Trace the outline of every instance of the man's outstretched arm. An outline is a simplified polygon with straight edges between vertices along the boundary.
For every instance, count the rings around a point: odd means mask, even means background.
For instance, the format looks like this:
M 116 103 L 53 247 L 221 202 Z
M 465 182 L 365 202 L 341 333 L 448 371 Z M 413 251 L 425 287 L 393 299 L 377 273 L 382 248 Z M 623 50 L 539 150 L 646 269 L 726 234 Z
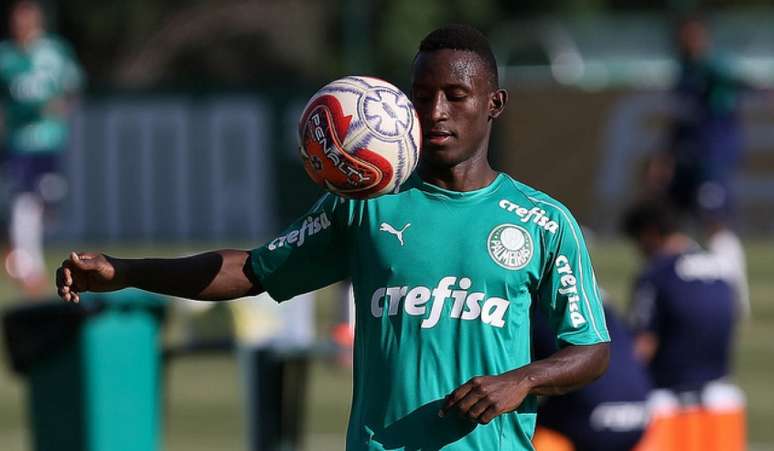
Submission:
M 249 252 L 240 250 L 218 250 L 188 257 L 165 259 L 159 258 L 137 259 L 122 259 L 94 253 L 71 253 L 57 271 L 56 280 L 59 297 L 69 302 L 79 302 L 81 293 L 89 291 L 98 292 L 112 291 L 133 287 L 157 293 L 199 300 L 227 300 L 261 293 L 263 289 L 254 277 L 250 267 Z
M 486 424 L 500 414 L 516 410 L 528 394 L 543 395 L 560 395 L 581 387 L 597 379 L 606 371 L 609 361 L 609 343 L 600 343 L 580 346 L 576 345 L 568 346 L 545 359 L 536 361 L 523 367 L 495 376 L 481 376 L 475 377 L 459 387 L 447 396 L 439 415 L 443 416 L 454 411 L 474 422 Z

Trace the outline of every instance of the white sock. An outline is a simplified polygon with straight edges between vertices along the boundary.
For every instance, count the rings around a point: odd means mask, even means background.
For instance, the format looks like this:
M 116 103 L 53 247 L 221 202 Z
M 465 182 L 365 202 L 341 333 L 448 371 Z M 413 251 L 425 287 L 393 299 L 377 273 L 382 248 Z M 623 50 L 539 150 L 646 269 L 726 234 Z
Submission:
M 31 193 L 22 193 L 13 199 L 11 211 L 10 239 L 12 250 L 6 262 L 6 268 L 11 276 L 20 279 L 25 279 L 43 275 L 45 268 L 43 249 L 43 214 L 44 210 L 42 201 L 35 195 Z

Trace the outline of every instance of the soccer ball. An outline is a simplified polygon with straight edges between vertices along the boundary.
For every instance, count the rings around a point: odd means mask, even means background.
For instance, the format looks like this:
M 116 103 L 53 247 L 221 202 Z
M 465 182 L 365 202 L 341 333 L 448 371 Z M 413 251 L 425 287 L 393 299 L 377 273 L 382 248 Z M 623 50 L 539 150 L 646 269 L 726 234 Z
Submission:
M 305 170 L 313 180 L 327 190 L 345 197 L 363 199 L 396 192 L 415 169 L 419 156 L 421 139 L 419 121 L 412 103 L 398 88 L 383 80 L 360 76 L 349 76 L 332 82 L 320 89 L 307 103 L 299 123 L 299 147 Z

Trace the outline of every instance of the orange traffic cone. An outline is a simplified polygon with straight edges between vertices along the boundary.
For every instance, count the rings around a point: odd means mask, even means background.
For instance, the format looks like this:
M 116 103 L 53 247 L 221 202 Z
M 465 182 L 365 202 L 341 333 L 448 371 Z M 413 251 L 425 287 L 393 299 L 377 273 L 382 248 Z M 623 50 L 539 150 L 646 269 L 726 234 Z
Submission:
M 570 440 L 560 433 L 550 429 L 541 426 L 537 426 L 533 439 L 533 445 L 536 451 L 574 451 L 574 446 Z

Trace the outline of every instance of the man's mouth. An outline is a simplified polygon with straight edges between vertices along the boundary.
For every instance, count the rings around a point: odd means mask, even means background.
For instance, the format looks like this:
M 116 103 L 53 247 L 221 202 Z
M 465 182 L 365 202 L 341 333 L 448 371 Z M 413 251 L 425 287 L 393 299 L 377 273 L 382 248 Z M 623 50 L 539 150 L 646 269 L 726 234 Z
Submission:
M 425 140 L 428 144 L 435 145 L 442 145 L 448 142 L 453 137 L 453 133 L 447 130 L 432 129 L 425 133 Z

